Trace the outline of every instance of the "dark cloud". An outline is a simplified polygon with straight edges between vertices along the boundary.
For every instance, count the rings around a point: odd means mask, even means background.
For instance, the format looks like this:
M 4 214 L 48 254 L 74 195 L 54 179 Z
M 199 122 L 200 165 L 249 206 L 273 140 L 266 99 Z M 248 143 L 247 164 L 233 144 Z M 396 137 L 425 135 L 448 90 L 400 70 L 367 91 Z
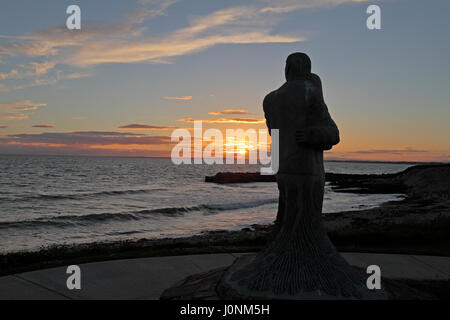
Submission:
M 22 144 L 53 144 L 69 146 L 84 145 L 112 145 L 116 144 L 121 145 L 163 145 L 171 142 L 170 136 L 156 136 L 140 135 L 132 133 L 113 132 L 91 131 L 77 131 L 79 132 L 61 133 L 51 133 L 47 132 L 38 134 L 20 134 L 10 135 L 5 138 L 0 139 L 0 143 L 6 144 L 12 142 Z
M 41 124 L 39 125 L 34 125 L 31 127 L 36 128 L 52 128 L 56 127 L 55 125 Z

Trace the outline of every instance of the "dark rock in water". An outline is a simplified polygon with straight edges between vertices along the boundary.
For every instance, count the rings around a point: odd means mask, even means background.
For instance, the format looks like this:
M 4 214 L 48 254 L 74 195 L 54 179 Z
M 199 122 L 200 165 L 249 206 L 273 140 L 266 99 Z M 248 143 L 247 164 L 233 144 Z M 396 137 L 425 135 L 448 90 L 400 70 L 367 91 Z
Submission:
M 450 164 L 440 164 L 438 165 L 421 165 L 410 167 L 403 171 L 397 174 L 397 179 L 401 180 L 408 190 L 408 194 L 416 197 L 425 198 L 443 198 L 448 199 L 450 194 Z
M 334 192 L 340 192 L 366 194 L 380 194 L 403 193 L 407 193 L 407 187 L 400 179 L 396 179 L 396 174 L 346 174 L 326 173 L 326 179 L 331 185 Z
M 386 193 L 404 193 L 414 197 L 423 198 L 447 198 L 450 194 L 450 164 L 430 164 L 426 165 L 418 165 L 410 167 L 400 172 L 392 174 L 344 174 L 326 173 L 326 179 L 331 185 L 335 192 L 370 193 L 375 193 L 379 194 Z
M 333 191 L 339 192 L 369 194 L 404 193 L 419 197 L 444 197 L 450 195 L 450 164 L 431 164 L 427 165 L 418 165 L 410 167 L 401 172 L 390 174 L 353 174 L 325 173 L 325 180 L 332 186 Z M 205 181 L 219 184 L 238 183 L 265 182 L 276 182 L 276 177 L 273 175 L 262 175 L 258 172 L 220 172 L 213 176 L 206 176 Z

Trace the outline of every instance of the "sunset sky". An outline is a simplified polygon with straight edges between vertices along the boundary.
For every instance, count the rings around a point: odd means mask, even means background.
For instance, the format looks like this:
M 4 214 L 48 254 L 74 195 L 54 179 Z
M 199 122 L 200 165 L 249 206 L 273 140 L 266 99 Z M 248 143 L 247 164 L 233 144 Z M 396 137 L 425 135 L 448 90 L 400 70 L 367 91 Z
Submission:
M 450 18 L 450 1 L 398 0 L 244 0 L 224 0 L 30 1 L 2 1 L 0 9 L 0 154 L 44 154 L 145 156 L 170 156 L 172 131 L 177 128 L 193 128 L 193 120 L 204 120 L 203 127 L 208 128 L 265 128 L 262 101 L 265 95 L 283 84 L 285 59 L 291 52 L 306 52 L 312 59 L 313 69 L 322 79 L 326 103 L 340 130 L 342 142 L 325 155 L 329 158 L 410 161 L 450 161 Z M 81 30 L 68 30 L 66 8 L 73 3 L 81 7 Z M 381 30 L 368 30 L 366 9 L 372 3 L 381 7 Z

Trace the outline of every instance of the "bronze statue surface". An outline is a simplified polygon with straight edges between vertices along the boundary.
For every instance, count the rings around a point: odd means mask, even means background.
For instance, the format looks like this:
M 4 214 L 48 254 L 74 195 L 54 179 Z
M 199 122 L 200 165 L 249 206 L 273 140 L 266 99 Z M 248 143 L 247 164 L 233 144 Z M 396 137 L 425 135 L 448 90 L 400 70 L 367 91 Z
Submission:
M 339 142 L 339 131 L 324 102 L 320 78 L 311 72 L 311 61 L 305 53 L 294 53 L 287 58 L 285 72 L 287 81 L 278 89 L 268 94 L 264 99 L 263 107 L 269 132 L 274 129 L 279 129 L 279 169 L 277 175 L 277 181 L 279 192 L 279 206 L 272 241 L 259 253 L 254 257 L 244 257 L 237 261 L 226 273 L 219 288 L 222 294 L 237 298 L 321 299 L 352 298 L 380 298 L 379 294 L 375 295 L 366 287 L 364 274 L 350 266 L 339 253 L 329 239 L 322 222 L 322 206 L 324 193 L 325 177 L 323 161 L 323 152 Z

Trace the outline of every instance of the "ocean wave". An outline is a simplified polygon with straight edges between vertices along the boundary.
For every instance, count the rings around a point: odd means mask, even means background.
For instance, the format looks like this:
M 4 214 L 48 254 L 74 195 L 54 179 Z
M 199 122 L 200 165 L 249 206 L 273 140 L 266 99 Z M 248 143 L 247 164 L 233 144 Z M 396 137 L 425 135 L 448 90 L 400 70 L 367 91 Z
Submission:
M 204 205 L 207 209 L 216 210 L 236 210 L 240 209 L 257 207 L 262 206 L 268 204 L 275 203 L 279 202 L 278 201 L 277 197 L 272 199 L 264 199 L 246 202 L 229 203 L 225 204 L 212 204 Z
M 148 193 L 159 191 L 164 191 L 167 189 L 161 188 L 154 188 L 150 189 L 138 189 L 118 190 L 100 191 L 96 192 L 84 193 L 62 194 L 34 194 L 21 197 L 15 198 L 0 197 L 0 202 L 7 201 L 15 202 L 33 200 L 81 200 L 87 198 L 92 198 L 106 196 L 129 195 L 137 194 Z
M 190 212 L 202 212 L 206 214 L 218 211 L 228 211 L 256 207 L 272 203 L 276 203 L 278 199 L 266 199 L 262 200 L 227 204 L 204 204 L 196 206 L 186 207 L 171 207 L 139 210 L 127 212 L 93 214 L 83 215 L 63 215 L 46 218 L 41 218 L 28 220 L 5 222 L 0 222 L 0 229 L 21 228 L 32 228 L 41 226 L 56 227 L 87 226 L 96 223 L 115 221 L 120 222 L 146 219 L 161 215 L 169 217 L 182 216 Z

